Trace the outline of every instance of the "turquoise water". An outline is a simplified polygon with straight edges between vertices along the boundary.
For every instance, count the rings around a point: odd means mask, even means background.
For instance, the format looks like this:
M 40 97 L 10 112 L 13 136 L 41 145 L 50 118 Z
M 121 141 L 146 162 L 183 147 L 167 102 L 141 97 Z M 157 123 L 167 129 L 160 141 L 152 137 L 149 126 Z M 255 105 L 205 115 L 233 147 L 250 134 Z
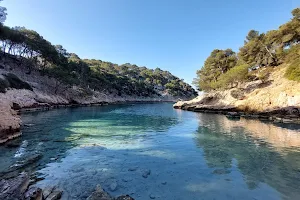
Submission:
M 63 199 L 86 199 L 95 188 L 98 183 L 113 196 L 128 194 L 138 200 L 150 199 L 151 198 L 169 200 L 186 199 L 300 199 L 300 127 L 295 125 L 283 125 L 244 119 L 238 120 L 229 120 L 224 115 L 204 114 L 172 109 L 172 104 L 164 103 L 156 104 L 141 104 L 113 105 L 102 107 L 91 107 L 60 109 L 43 112 L 30 113 L 22 115 L 22 120 L 26 125 L 23 129 L 23 136 L 15 141 L 22 146 L 16 147 L 0 146 L 0 171 L 36 152 L 44 154 L 42 159 L 30 166 L 30 170 L 35 171 L 42 180 L 37 182 L 37 186 L 57 185 L 64 190 Z

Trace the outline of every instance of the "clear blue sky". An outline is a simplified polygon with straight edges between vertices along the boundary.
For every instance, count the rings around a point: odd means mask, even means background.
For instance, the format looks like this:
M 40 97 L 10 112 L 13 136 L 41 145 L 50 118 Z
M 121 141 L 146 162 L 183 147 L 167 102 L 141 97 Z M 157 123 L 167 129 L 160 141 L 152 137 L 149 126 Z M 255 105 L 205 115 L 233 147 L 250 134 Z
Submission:
M 7 8 L 8 14 L 5 24 L 9 26 L 23 26 L 37 31 L 53 44 L 61 44 L 70 52 L 74 52 L 82 58 L 94 58 L 121 64 L 129 62 L 135 64 L 152 68 L 159 67 L 172 73 L 190 83 L 195 76 L 196 70 L 200 69 L 209 53 L 216 48 L 222 49 L 231 48 L 236 51 L 243 43 L 245 37 L 250 29 L 255 29 L 263 32 L 272 29 L 276 29 L 279 25 L 288 21 L 291 17 L 290 10 L 300 6 L 299 0 L 5 0 L 0 4 Z

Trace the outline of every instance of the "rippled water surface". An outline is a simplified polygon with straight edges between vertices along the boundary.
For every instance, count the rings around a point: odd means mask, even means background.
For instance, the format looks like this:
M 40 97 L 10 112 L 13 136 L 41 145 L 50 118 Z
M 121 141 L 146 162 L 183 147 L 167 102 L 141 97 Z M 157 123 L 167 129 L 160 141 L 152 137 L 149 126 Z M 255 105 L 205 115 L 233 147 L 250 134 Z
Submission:
M 42 180 L 37 182 L 37 186 L 57 185 L 64 190 L 63 199 L 86 199 L 95 188 L 98 183 L 112 195 L 129 194 L 137 200 L 142 200 L 151 198 L 168 200 L 197 199 L 300 199 L 300 127 L 295 125 L 285 125 L 273 124 L 256 120 L 230 120 L 222 115 L 196 113 L 173 109 L 171 104 L 165 103 L 157 104 L 142 104 L 112 105 L 104 107 L 89 107 L 61 109 L 25 114 L 21 117 L 25 125 L 22 137 L 16 140 L 20 146 L 0 146 L 0 171 L 8 167 L 18 160 L 26 158 L 34 152 L 40 152 L 44 155 L 32 169 L 37 171 Z

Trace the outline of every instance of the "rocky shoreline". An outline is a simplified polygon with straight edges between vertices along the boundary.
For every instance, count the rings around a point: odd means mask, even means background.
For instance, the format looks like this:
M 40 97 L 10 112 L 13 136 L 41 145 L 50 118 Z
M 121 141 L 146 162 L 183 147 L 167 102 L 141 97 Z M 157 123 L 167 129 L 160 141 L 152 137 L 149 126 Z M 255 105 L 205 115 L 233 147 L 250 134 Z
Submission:
M 248 118 L 255 118 L 263 120 L 267 120 L 280 123 L 300 123 L 300 84 L 299 82 L 287 80 L 284 76 L 286 70 L 286 66 L 277 67 L 277 70 L 271 73 L 267 80 L 257 80 L 239 84 L 235 87 L 222 90 L 213 90 L 203 94 L 190 101 L 180 101 L 174 104 L 174 109 L 179 109 L 197 112 L 225 114 L 230 117 L 231 115 Z
M 179 109 L 196 112 L 205 113 L 221 114 L 225 115 L 229 118 L 237 118 L 242 117 L 252 119 L 258 119 L 266 121 L 270 121 L 278 123 L 293 123 L 300 124 L 300 109 L 296 107 L 289 107 L 260 112 L 254 112 L 256 111 L 249 112 L 242 110 L 237 107 L 228 105 L 227 106 L 207 105 L 200 104 L 196 103 L 188 103 L 183 101 L 179 101 L 173 105 L 174 110 L 175 109 Z

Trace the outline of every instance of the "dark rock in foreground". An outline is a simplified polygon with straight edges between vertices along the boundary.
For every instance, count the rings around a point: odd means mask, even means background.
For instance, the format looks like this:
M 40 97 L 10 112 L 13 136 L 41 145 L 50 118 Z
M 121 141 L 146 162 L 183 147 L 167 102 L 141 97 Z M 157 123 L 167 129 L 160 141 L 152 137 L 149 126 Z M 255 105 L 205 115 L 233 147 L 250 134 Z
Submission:
M 54 187 L 48 187 L 43 190 L 41 188 L 33 187 L 28 188 L 30 180 L 28 175 L 27 173 L 23 173 L 18 176 L 17 177 L 6 180 L 4 179 L 0 181 L 0 199 L 3 200 L 56 200 L 60 199 L 62 195 L 62 191 L 57 189 Z
M 1 180 L 0 183 L 0 199 L 3 200 L 16 200 L 23 199 L 23 196 L 29 184 L 29 178 L 28 174 L 24 173 L 16 177 L 11 179 L 5 180 Z
M 26 200 L 43 200 L 43 196 L 42 189 L 35 187 L 33 187 L 27 190 L 24 196 L 24 199 Z

